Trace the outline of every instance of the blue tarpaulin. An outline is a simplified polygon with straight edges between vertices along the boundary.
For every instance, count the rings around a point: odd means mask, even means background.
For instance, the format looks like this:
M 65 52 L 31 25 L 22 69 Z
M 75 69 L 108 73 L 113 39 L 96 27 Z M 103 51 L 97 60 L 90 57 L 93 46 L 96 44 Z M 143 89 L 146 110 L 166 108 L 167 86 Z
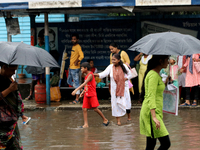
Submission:
M 6 10 L 21 9 L 28 9 L 28 2 L 23 2 L 21 3 L 0 3 L 0 10 Z

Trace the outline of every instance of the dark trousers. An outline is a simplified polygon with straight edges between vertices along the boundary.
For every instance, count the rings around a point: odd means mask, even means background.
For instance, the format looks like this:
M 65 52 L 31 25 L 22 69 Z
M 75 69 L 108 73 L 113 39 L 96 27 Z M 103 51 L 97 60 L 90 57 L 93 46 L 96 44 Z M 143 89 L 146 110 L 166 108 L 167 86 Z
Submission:
M 126 113 L 129 114 L 130 114 L 131 110 L 132 109 L 126 109 Z
M 192 100 L 195 99 L 193 100 L 198 100 L 198 96 L 199 98 L 198 93 L 199 92 L 198 88 L 199 90 L 198 86 L 196 86 L 192 87 L 192 89 L 190 92 L 190 87 L 185 87 L 186 95 L 186 100 Z M 193 99 L 191 97 L 191 91 L 193 94 Z
M 163 137 L 158 138 L 158 140 L 159 140 L 161 145 L 160 146 L 158 149 L 159 150 L 168 150 L 171 145 L 170 140 L 168 135 Z M 147 137 L 146 150 L 154 150 L 154 149 L 156 145 L 156 141 L 157 139 L 149 137 Z
M 154 134 L 151 120 L 150 119 L 151 131 L 152 138 L 150 137 L 146 137 L 146 150 L 154 150 L 154 149 L 156 145 L 156 140 L 157 140 L 155 137 L 154 139 Z M 163 137 L 158 138 L 159 142 L 160 140 L 160 148 L 159 146 L 158 150 L 168 150 L 171 145 L 170 140 L 168 135 Z

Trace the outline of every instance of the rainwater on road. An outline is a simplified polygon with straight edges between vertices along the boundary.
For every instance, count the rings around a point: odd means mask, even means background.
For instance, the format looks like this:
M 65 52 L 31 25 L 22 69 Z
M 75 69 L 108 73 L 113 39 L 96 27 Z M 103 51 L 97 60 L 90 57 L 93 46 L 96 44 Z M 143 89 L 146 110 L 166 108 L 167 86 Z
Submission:
M 22 142 L 25 150 L 145 150 L 146 138 L 144 135 L 140 135 L 139 128 L 139 109 L 132 109 L 132 123 L 126 123 L 127 118 L 126 116 L 121 118 L 122 126 L 117 126 L 115 118 L 111 116 L 111 111 L 107 110 L 103 111 L 104 115 L 108 118 L 110 122 L 109 126 L 105 127 L 102 124 L 102 120 L 96 113 L 91 110 L 88 111 L 88 116 L 89 128 L 85 129 L 78 128 L 83 124 L 82 110 L 47 111 L 31 111 L 25 112 L 25 116 L 30 116 L 32 119 L 28 125 L 22 125 L 19 119 L 19 126 L 21 134 Z M 164 121 L 167 128 L 170 134 L 171 144 L 170 150 L 200 150 L 200 110 L 192 109 L 190 110 L 186 109 L 184 110 L 179 110 L 179 116 L 176 116 L 168 114 L 164 114 Z M 159 145 L 159 141 L 157 141 L 157 145 L 155 149 L 157 149 Z

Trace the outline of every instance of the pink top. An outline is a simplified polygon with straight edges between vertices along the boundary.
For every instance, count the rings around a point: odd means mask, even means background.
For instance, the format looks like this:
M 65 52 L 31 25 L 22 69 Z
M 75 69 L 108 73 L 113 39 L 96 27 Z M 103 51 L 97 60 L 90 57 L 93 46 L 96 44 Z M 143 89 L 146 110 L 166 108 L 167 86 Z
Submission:
M 200 73 L 197 72 L 194 66 L 194 62 L 193 65 L 193 74 L 190 73 L 189 68 L 189 64 L 190 58 L 187 58 L 186 63 L 185 62 L 184 67 L 186 67 L 186 74 L 185 83 L 185 87 L 191 87 L 200 85 Z M 194 54 L 193 53 L 192 58 L 199 59 L 200 54 Z
M 172 79 L 173 80 L 178 80 L 178 74 L 179 66 L 177 65 L 170 65 L 170 76 Z

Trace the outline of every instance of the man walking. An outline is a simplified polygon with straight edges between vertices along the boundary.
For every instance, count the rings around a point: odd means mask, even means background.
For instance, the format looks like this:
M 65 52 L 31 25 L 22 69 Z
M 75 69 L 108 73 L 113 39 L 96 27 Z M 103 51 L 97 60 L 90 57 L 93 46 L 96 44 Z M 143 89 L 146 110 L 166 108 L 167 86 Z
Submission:
M 74 86 L 72 87 L 77 88 L 81 85 L 79 83 L 79 79 L 80 63 L 81 61 L 84 57 L 84 55 L 82 51 L 81 47 L 78 43 L 79 39 L 79 35 L 78 34 L 74 34 L 72 35 L 72 39 L 71 41 L 73 45 L 71 52 L 70 63 L 68 76 L 67 81 L 68 84 Z M 75 104 L 79 103 L 79 99 L 80 91 L 79 89 L 76 93 L 76 99 L 72 102 L 69 103 L 71 104 Z

